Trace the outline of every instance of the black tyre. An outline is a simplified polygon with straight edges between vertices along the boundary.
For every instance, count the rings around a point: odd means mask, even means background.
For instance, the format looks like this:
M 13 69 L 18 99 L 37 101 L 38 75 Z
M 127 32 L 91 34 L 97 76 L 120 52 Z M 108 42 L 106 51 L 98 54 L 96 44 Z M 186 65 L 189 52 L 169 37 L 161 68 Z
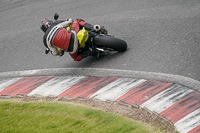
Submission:
M 98 47 L 106 48 L 110 48 L 119 52 L 123 52 L 126 51 L 127 47 L 127 43 L 123 40 L 116 38 L 112 36 L 104 35 L 96 35 L 94 39 L 94 44 Z

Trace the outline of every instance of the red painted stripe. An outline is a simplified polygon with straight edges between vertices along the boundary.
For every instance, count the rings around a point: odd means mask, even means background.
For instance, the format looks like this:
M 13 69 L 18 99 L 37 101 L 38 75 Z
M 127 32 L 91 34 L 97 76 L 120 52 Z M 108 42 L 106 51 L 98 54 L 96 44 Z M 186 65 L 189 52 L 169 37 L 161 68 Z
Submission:
M 12 86 L 9 86 L 2 91 L 1 90 L 0 95 L 9 96 L 13 96 L 13 97 L 18 95 L 22 95 L 24 96 L 26 95 L 39 86 L 43 83 L 54 77 L 55 76 L 36 76 L 34 77 L 25 77 L 11 85 Z
M 197 126 L 197 127 L 188 132 L 189 133 L 200 133 L 200 125 Z
M 117 77 L 98 77 L 90 76 L 86 78 L 80 82 L 66 90 L 66 91 L 59 95 L 58 97 L 62 97 L 65 96 L 73 98 L 79 97 L 86 98 L 98 91 L 100 89 L 112 82 L 118 79 Z
M 120 101 L 127 104 L 134 105 L 132 104 L 139 105 L 140 105 L 148 100 L 154 96 L 167 88 L 173 84 L 171 83 L 162 82 L 160 81 L 149 80 L 145 82 L 139 86 L 135 88 L 134 88 L 122 96 L 117 99 L 116 102 L 120 102 Z
M 168 108 L 159 114 L 163 116 L 174 123 L 175 123 L 192 112 L 199 108 L 200 108 L 200 93 L 196 92 L 192 92 L 194 93 L 191 93 L 175 103 L 175 104 Z

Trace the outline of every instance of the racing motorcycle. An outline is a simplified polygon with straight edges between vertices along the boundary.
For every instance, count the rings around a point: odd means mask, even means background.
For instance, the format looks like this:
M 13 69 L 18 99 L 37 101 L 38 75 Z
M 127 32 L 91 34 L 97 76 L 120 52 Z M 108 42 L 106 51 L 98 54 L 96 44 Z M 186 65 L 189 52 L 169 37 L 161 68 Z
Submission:
M 84 27 L 78 31 L 77 32 L 77 36 L 79 43 L 80 50 L 90 49 L 94 54 L 92 55 L 106 55 L 112 52 L 122 52 L 126 51 L 127 47 L 127 43 L 123 40 L 116 38 L 113 36 L 108 34 L 107 30 L 102 26 L 98 25 L 91 26 L 94 26 L 90 29 L 92 30 L 88 30 Z M 56 21 L 58 21 L 59 15 L 56 13 L 55 12 L 54 19 Z M 65 28 L 68 30 L 70 30 L 71 26 Z M 73 25 L 73 24 L 75 21 L 71 24 Z M 49 51 L 45 52 L 48 53 L 48 52 Z

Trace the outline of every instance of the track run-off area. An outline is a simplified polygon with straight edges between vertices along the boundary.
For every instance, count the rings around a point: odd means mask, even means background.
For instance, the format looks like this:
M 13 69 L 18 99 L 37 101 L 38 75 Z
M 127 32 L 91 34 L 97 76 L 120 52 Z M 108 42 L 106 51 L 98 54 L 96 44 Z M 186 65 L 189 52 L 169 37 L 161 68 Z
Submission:
M 104 76 L 100 74 L 102 70 L 100 69 L 54 69 L 50 70 L 48 69 L 44 70 L 22 71 L 0 73 L 1 78 L 0 83 L 0 96 L 8 98 L 9 97 L 53 97 L 56 99 L 64 98 L 69 99 L 78 99 L 76 98 L 98 100 L 102 101 L 113 102 L 127 106 L 133 107 L 137 107 L 142 108 L 160 117 L 173 124 L 177 130 L 181 133 L 198 133 L 200 130 L 200 95 L 199 91 L 184 85 L 167 81 L 170 75 L 161 76 L 163 80 L 156 80 L 152 77 L 151 79 L 139 78 L 142 74 L 144 76 L 150 73 L 140 74 L 140 72 L 134 72 L 139 74 L 137 76 L 132 74 L 132 76 L 128 77 L 130 73 L 125 71 L 123 73 L 124 76 L 116 76 L 117 70 L 104 70 L 109 76 Z M 95 71 L 101 76 L 97 76 L 91 73 L 91 71 Z M 191 80 L 190 84 L 196 84 L 199 82 Z M 65 74 L 63 75 L 64 70 Z

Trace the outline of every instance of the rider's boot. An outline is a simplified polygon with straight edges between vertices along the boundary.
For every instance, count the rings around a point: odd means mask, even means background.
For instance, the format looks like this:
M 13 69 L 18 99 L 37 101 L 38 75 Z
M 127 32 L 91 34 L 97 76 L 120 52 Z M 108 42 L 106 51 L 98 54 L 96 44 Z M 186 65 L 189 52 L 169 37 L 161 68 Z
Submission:
M 92 56 L 98 58 L 100 54 L 98 51 L 93 51 L 89 49 L 84 51 L 80 54 L 82 58 L 87 58 L 85 57 Z
M 103 25 L 100 30 L 100 33 L 104 34 L 108 34 L 108 32 L 104 27 Z

